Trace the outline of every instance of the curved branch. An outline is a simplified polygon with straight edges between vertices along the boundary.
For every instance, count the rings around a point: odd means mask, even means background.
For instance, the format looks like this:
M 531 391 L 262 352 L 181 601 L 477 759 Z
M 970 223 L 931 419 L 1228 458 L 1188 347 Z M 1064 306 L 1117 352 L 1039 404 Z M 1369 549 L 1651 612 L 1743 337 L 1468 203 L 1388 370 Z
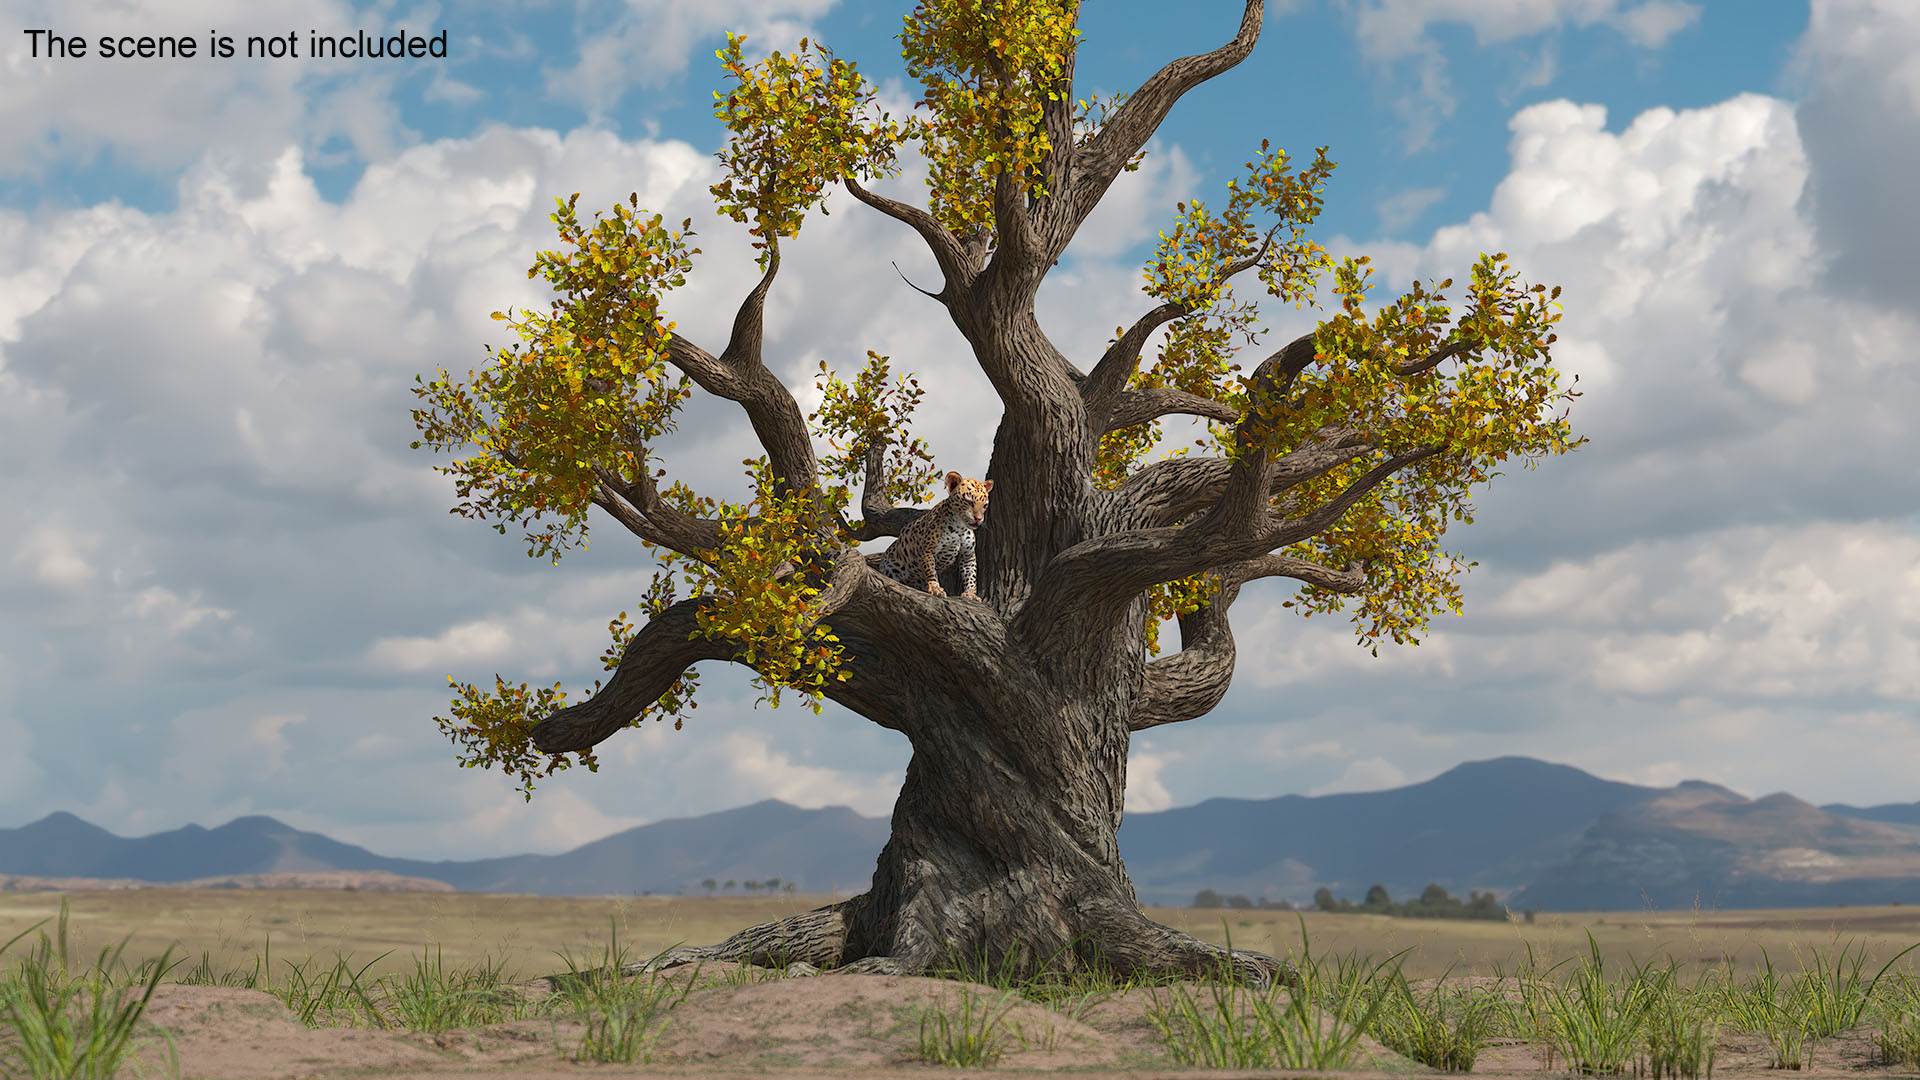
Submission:
M 660 500 L 655 478 L 643 466 L 636 481 L 629 483 L 605 467 L 594 466 L 600 487 L 591 500 L 634 534 L 647 542 L 704 561 L 709 561 L 710 555 L 720 544 L 719 524 L 711 519 L 685 514 Z
M 960 294 L 970 287 L 976 275 L 979 262 L 977 255 L 970 258 L 971 243 L 964 244 L 927 211 L 869 191 L 850 176 L 842 178 L 842 183 L 855 198 L 869 206 L 912 227 L 927 244 L 945 278 L 945 285 L 939 294 L 927 294 L 943 301 Z
M 1125 391 L 1114 398 L 1103 432 L 1110 432 L 1150 421 L 1164 415 L 1179 414 L 1201 416 L 1224 421 L 1233 421 L 1239 418 L 1241 412 L 1222 402 L 1171 388 L 1160 387 Z
M 703 595 L 675 603 L 655 616 L 631 638 L 610 680 L 597 693 L 538 722 L 530 735 L 536 749 L 551 754 L 589 749 L 623 729 L 670 688 L 689 666 L 706 659 L 746 663 L 738 641 L 708 637 L 699 631 L 697 615 L 712 599 Z M 828 681 L 824 695 L 870 718 L 909 714 L 910 706 L 910 683 L 872 640 L 857 633 L 852 636 L 840 635 L 850 654 L 846 681 Z M 820 601 L 820 620 L 832 617 L 852 601 L 867 573 L 857 550 L 846 548 L 839 553 Z
M 1216 502 L 1225 488 L 1232 464 L 1227 459 L 1216 457 L 1180 457 L 1153 463 L 1132 474 L 1115 492 L 1116 501 L 1122 508 L 1122 520 L 1135 528 L 1183 523 Z M 1268 492 L 1274 496 L 1377 448 L 1371 437 L 1356 429 L 1327 425 L 1314 434 L 1308 442 L 1270 465 Z
M 1259 249 L 1250 256 L 1232 263 L 1223 269 L 1219 277 L 1223 282 L 1249 269 L 1259 266 L 1272 247 L 1274 238 L 1285 222 L 1283 221 L 1274 224 L 1265 236 Z
M 1230 469 L 1224 490 L 1201 524 L 1233 532 L 1245 529 L 1265 514 L 1272 487 L 1270 453 L 1264 448 L 1276 424 L 1267 403 L 1285 404 L 1285 397 L 1299 373 L 1317 358 L 1314 332 L 1299 337 L 1265 359 L 1246 380 L 1248 408 L 1238 421 L 1234 435 L 1239 451 Z
M 634 635 L 609 683 L 593 696 L 557 712 L 536 724 L 531 735 L 534 747 L 547 754 L 587 750 L 618 732 L 660 697 L 691 665 L 702 660 L 735 660 L 739 648 L 733 642 L 709 639 L 698 634 L 695 617 L 710 598 L 697 596 L 668 607 Z
M 861 506 L 862 522 L 857 530 L 842 519 L 842 529 L 858 543 L 888 536 L 900 536 L 926 509 L 914 507 L 896 507 L 886 499 L 885 488 L 884 445 L 870 446 L 867 454 Z
M 817 463 L 805 419 L 790 390 L 762 362 L 764 300 L 781 263 L 777 245 L 770 245 L 767 271 L 743 301 L 737 313 L 728 344 L 718 359 L 676 334 L 668 341 L 667 358 L 704 390 L 742 405 L 776 476 L 791 490 L 806 489 L 817 484 Z
M 1183 305 L 1166 302 L 1144 314 L 1107 349 L 1080 388 L 1090 415 L 1095 415 L 1108 406 L 1112 397 L 1123 390 L 1136 368 L 1147 339 L 1159 326 L 1188 313 Z
M 879 574 L 856 548 L 841 548 L 819 601 L 821 621 L 830 621 L 845 650 L 844 680 L 827 680 L 823 695 L 882 726 L 904 730 L 915 715 L 924 671 L 942 671 L 950 678 L 987 678 L 994 672 L 955 670 L 971 657 L 985 660 L 1006 655 L 1006 624 L 986 604 L 934 596 L 903 586 Z M 620 731 L 670 687 L 693 664 L 707 659 L 746 663 L 739 643 L 698 634 L 697 614 L 712 598 L 701 596 L 670 605 L 633 636 L 608 684 L 588 699 L 557 712 L 536 724 L 531 735 L 535 748 L 550 754 L 589 749 Z
M 1211 711 L 1227 693 L 1238 655 L 1226 612 L 1237 597 L 1241 584 L 1225 573 L 1218 594 L 1195 611 L 1179 617 L 1182 647 L 1178 653 L 1147 663 L 1143 684 L 1129 716 L 1130 732 L 1191 719 Z
M 1235 571 L 1236 577 L 1242 582 L 1269 577 L 1288 577 L 1306 582 L 1326 591 L 1347 594 L 1358 592 L 1365 588 L 1367 580 L 1364 570 L 1356 563 L 1351 563 L 1343 570 L 1336 570 L 1311 561 L 1278 554 L 1269 554 L 1241 563 Z
M 1043 654 L 1061 634 L 1086 635 L 1089 627 L 1115 619 L 1143 589 L 1226 564 L 1250 559 L 1316 535 L 1333 525 L 1350 507 L 1396 472 L 1442 452 L 1442 447 L 1429 444 L 1395 455 L 1351 483 L 1337 496 L 1303 516 L 1274 521 L 1262 490 L 1250 515 L 1243 519 L 1230 504 L 1235 478 L 1230 474 L 1226 491 L 1208 512 L 1190 525 L 1141 528 L 1107 534 L 1074 545 L 1052 558 L 1014 624 L 1014 630 Z
M 1423 373 L 1437 366 L 1448 359 L 1470 351 L 1479 344 L 1471 339 L 1462 337 L 1438 349 L 1421 359 L 1410 359 L 1394 363 L 1392 370 L 1396 375 L 1409 376 Z
M 1270 548 L 1291 544 L 1315 535 L 1332 526 L 1349 509 L 1375 487 L 1402 469 L 1440 454 L 1444 448 L 1438 445 L 1423 445 L 1390 457 L 1351 484 L 1339 495 L 1301 518 L 1289 518 L 1275 530 Z
M 1165 302 L 1142 316 L 1110 346 L 1097 363 L 1082 387 L 1082 395 L 1092 415 L 1109 405 L 1113 396 L 1121 393 L 1137 368 L 1147 337 L 1161 325 L 1192 313 L 1183 305 Z M 1276 223 L 1269 231 L 1258 250 L 1250 256 L 1230 264 L 1221 271 L 1220 279 L 1224 281 L 1248 269 L 1259 266 L 1272 246 L 1274 237 L 1282 224 Z M 1105 430 L 1111 431 L 1123 426 L 1109 423 Z
M 1055 241 L 1063 250 L 1071 235 L 1095 208 L 1127 161 L 1144 145 L 1180 97 L 1194 87 L 1236 66 L 1250 54 L 1262 28 L 1264 0 L 1247 0 L 1241 25 L 1233 40 L 1209 53 L 1173 60 L 1141 85 L 1092 139 L 1075 153 L 1073 185 L 1067 202 L 1071 227 L 1057 231 Z
M 1213 598 L 1193 612 L 1179 617 L 1182 647 L 1179 652 L 1146 665 L 1145 679 L 1128 722 L 1131 732 L 1192 719 L 1213 710 L 1227 692 L 1236 663 L 1236 649 L 1227 613 L 1245 582 L 1271 576 L 1293 577 L 1334 592 L 1353 593 L 1365 588 L 1366 576 L 1355 564 L 1340 572 L 1308 561 L 1274 554 L 1242 562 L 1217 573 L 1222 585 Z
M 901 277 L 902 281 L 921 294 L 933 299 L 940 300 L 940 294 L 930 292 L 913 283 L 899 268 L 896 262 L 890 262 L 897 274 Z
M 1243 512 L 1250 512 L 1252 499 L 1263 489 L 1267 498 L 1376 448 L 1370 435 L 1356 429 L 1327 425 L 1315 432 L 1304 444 L 1271 463 L 1266 454 L 1243 453 L 1237 466 L 1218 458 L 1185 458 L 1151 464 L 1127 479 L 1114 494 L 1130 520 L 1142 527 L 1182 523 L 1207 506 L 1220 506 L 1237 479 Z M 1254 401 L 1284 401 L 1298 375 L 1316 359 L 1315 333 L 1299 336 L 1265 359 L 1248 378 L 1249 398 Z M 1263 424 L 1251 412 L 1239 418 L 1238 436 L 1244 445 L 1261 442 Z M 1264 485 L 1255 481 L 1264 475 Z

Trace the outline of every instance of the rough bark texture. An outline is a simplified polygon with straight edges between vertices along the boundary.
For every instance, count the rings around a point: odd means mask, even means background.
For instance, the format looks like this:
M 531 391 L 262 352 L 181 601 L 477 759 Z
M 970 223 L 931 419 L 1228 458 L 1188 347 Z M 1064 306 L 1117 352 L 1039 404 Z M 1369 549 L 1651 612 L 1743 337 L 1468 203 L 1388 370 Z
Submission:
M 1055 196 L 1029 199 L 1005 172 L 995 190 L 993 227 L 956 238 L 926 212 L 843 181 L 856 200 L 914 229 L 930 246 L 945 280 L 937 294 L 1004 405 L 986 477 L 996 484 L 979 542 L 980 600 L 932 596 L 885 579 L 850 545 L 832 567 L 826 617 L 849 648 L 848 681 L 831 685 L 827 696 L 865 718 L 907 734 L 914 751 L 867 894 L 750 929 L 718 945 L 675 949 L 657 963 L 733 960 L 811 971 L 911 973 L 963 963 L 1019 973 L 1096 968 L 1116 977 L 1204 976 L 1226 965 L 1260 985 L 1292 972 L 1271 956 L 1211 946 L 1145 918 L 1118 852 L 1130 732 L 1203 715 L 1227 691 L 1235 656 L 1226 613 L 1247 580 L 1285 575 L 1339 591 L 1362 587 L 1360 567 L 1337 570 L 1269 554 L 1327 528 L 1370 487 L 1436 451 L 1423 447 L 1391 458 L 1337 497 L 1296 518 L 1286 490 L 1376 448 L 1366 432 L 1328 427 L 1277 460 L 1251 450 L 1228 459 L 1180 459 L 1148 467 L 1111 492 L 1089 482 L 1102 433 L 1176 412 L 1238 422 L 1243 447 L 1263 445 L 1260 419 L 1191 393 L 1125 390 L 1148 333 L 1187 312 L 1164 304 L 1147 313 L 1084 374 L 1053 347 L 1033 314 L 1039 284 L 1124 165 L 1186 91 L 1234 66 L 1250 52 L 1262 26 L 1262 0 L 1248 0 L 1237 35 L 1214 52 L 1173 61 L 1148 80 L 1083 148 L 1071 138 L 1071 65 L 1044 117 L 1057 149 L 1041 164 Z M 537 725 L 532 740 L 545 753 L 586 749 L 616 733 L 695 661 L 740 659 L 738 648 L 691 634 L 701 597 L 671 607 L 634 639 L 605 690 Z M 741 403 L 790 491 L 816 485 L 816 466 L 798 406 L 760 360 L 762 302 L 778 268 L 777 258 L 742 305 L 727 346 L 717 357 L 676 335 L 670 358 L 706 390 Z M 716 528 L 663 506 L 651 480 L 626 486 L 605 482 L 599 504 L 638 536 L 702 558 Z M 1145 588 L 1208 571 L 1222 580 L 1214 602 L 1181 620 L 1183 651 L 1148 664 L 1144 650 Z M 878 452 L 870 456 L 858 541 L 899 534 L 920 511 L 885 504 Z M 1248 379 L 1259 400 L 1283 395 L 1316 354 L 1311 334 L 1274 353 Z

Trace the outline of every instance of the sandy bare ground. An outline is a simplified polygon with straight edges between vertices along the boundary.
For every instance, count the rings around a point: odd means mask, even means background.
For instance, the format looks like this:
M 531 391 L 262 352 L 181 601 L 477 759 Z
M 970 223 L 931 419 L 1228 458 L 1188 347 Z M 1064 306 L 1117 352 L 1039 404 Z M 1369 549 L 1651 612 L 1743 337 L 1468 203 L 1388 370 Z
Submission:
M 438 1033 L 303 1026 L 278 999 L 260 990 L 164 984 L 152 996 L 137 1062 L 152 1067 L 166 1060 L 155 1026 L 172 1034 L 183 1077 L 213 1080 L 290 1080 L 383 1077 L 479 1078 L 666 1077 L 858 1077 L 868 1080 L 1068 1071 L 1076 1075 L 1147 1078 L 1301 1076 L 1303 1071 L 1196 1070 L 1170 1060 L 1148 1012 L 1154 998 L 1148 990 L 1095 998 L 1076 1010 L 1010 998 L 1004 1007 L 1005 1053 L 993 1067 L 957 1069 L 925 1063 L 916 1056 L 922 1007 L 943 1006 L 952 1017 L 969 993 L 983 1006 L 998 1006 L 1005 993 L 987 986 L 927 978 L 855 975 L 802 978 L 694 989 L 671 1012 L 648 1065 L 598 1064 L 571 1060 L 585 1030 L 578 1019 L 533 1019 Z M 1862 1029 L 1814 1044 L 1810 1065 L 1795 1075 L 1866 1077 L 1915 1075 L 1877 1064 L 1870 1031 Z M 1566 1076 L 1564 1062 L 1549 1068 L 1535 1045 L 1501 1039 L 1480 1054 L 1476 1075 Z M 1768 1067 L 1768 1049 L 1759 1035 L 1725 1034 L 1719 1038 L 1715 1077 L 1783 1075 Z M 1345 1077 L 1400 1077 L 1432 1071 L 1365 1040 Z M 690 977 L 690 967 L 668 970 L 669 980 Z

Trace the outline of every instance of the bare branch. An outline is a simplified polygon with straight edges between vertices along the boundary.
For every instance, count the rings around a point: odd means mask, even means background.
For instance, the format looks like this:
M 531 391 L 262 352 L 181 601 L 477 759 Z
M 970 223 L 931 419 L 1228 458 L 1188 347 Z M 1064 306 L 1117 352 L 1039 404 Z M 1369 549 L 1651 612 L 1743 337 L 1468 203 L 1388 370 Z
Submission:
M 734 660 L 739 647 L 734 642 L 711 640 L 697 634 L 696 614 L 710 599 L 698 596 L 669 606 L 634 635 L 609 683 L 592 696 L 539 722 L 532 731 L 532 742 L 538 750 L 550 754 L 587 750 L 618 732 L 669 689 L 690 665 L 702 660 Z
M 1133 527 L 1181 524 L 1216 502 L 1224 490 L 1231 466 L 1227 459 L 1216 457 L 1180 457 L 1150 464 L 1129 477 L 1115 492 L 1116 500 L 1124 509 L 1123 519 Z M 1269 493 L 1274 495 L 1376 449 L 1373 440 L 1358 429 L 1327 425 L 1296 450 L 1272 463 L 1269 469 Z
M 1219 593 L 1195 611 L 1179 617 L 1182 647 L 1179 652 L 1147 663 L 1142 687 L 1128 719 L 1131 732 L 1202 716 L 1218 705 L 1229 688 L 1238 655 L 1226 612 L 1239 594 L 1240 584 L 1229 572 L 1223 575 Z
M 935 300 L 940 300 L 941 298 L 939 294 L 928 291 L 915 284 L 901 271 L 896 262 L 890 262 L 896 272 L 901 278 L 903 282 L 907 284 L 916 291 Z
M 1246 560 L 1314 536 L 1332 526 L 1345 511 L 1396 472 L 1442 452 L 1440 446 L 1422 446 L 1393 456 L 1353 482 L 1338 495 L 1304 516 L 1275 520 L 1265 504 L 1269 496 L 1262 489 L 1254 510 L 1242 519 L 1229 504 L 1240 463 L 1234 465 L 1221 499 L 1195 522 L 1181 526 L 1148 527 L 1108 534 L 1075 544 L 1051 559 L 1013 627 L 1036 652 L 1066 646 L 1055 638 L 1089 633 L 1088 627 L 1115 619 L 1142 589 L 1226 564 Z
M 872 518 L 883 514 L 893 507 L 885 495 L 885 446 L 877 441 L 868 448 L 864 465 L 865 469 L 861 509 L 863 517 Z
M 1288 392 L 1297 376 L 1316 360 L 1315 331 L 1298 337 L 1272 354 L 1258 367 L 1249 381 L 1250 392 L 1269 393 L 1282 398 Z
M 642 540 L 707 562 L 720 543 L 719 526 L 714 520 L 685 514 L 665 503 L 659 496 L 655 479 L 643 464 L 636 482 L 628 483 L 610 470 L 598 465 L 594 470 L 601 484 L 592 501 Z
M 1052 231 L 1061 250 L 1074 232 L 1098 204 L 1122 168 L 1148 140 L 1180 97 L 1196 86 L 1236 66 L 1251 53 L 1262 27 L 1264 0 L 1247 0 L 1240 27 L 1233 40 L 1209 53 L 1173 60 L 1139 87 L 1087 145 L 1077 150 L 1074 163 L 1074 177 L 1069 198 L 1059 201 L 1067 204 L 1071 227 Z
M 1147 338 L 1160 326 L 1188 313 L 1181 304 L 1164 303 L 1144 314 L 1108 348 L 1081 387 L 1082 397 L 1092 415 L 1107 407 L 1111 398 L 1125 387 L 1137 366 Z
M 768 267 L 759 283 L 750 292 L 737 312 L 731 337 L 721 356 L 716 358 L 676 333 L 668 342 L 667 359 L 710 393 L 741 404 L 781 484 L 794 491 L 817 484 L 817 464 L 805 419 L 790 390 L 762 362 L 764 299 L 781 263 L 777 245 L 771 247 Z
M 1161 387 L 1124 391 L 1114 399 L 1103 431 L 1110 432 L 1150 421 L 1164 415 L 1181 414 L 1201 416 L 1224 421 L 1234 421 L 1240 417 L 1239 411 L 1220 401 L 1174 389 Z
M 965 245 L 927 211 L 889 198 L 867 190 L 852 177 L 842 177 L 842 183 L 855 198 L 875 209 L 906 224 L 920 234 L 934 256 L 945 278 L 945 285 L 939 294 L 928 294 L 944 301 L 963 292 L 971 286 L 979 268 L 979 257 L 971 252 L 971 240 Z
M 846 525 L 847 532 L 856 540 L 862 542 L 886 536 L 900 536 L 926 509 L 911 507 L 896 507 L 887 501 L 885 493 L 885 446 L 875 445 L 869 448 L 865 465 L 865 475 L 861 506 L 862 522 L 858 530 Z
M 1349 485 L 1347 489 L 1303 518 L 1287 519 L 1274 546 L 1293 543 L 1317 534 L 1332 526 L 1344 513 L 1375 487 L 1402 469 L 1440 454 L 1444 448 L 1437 445 L 1425 445 L 1408 450 L 1389 458 Z
M 1234 436 L 1239 450 L 1219 499 L 1199 526 L 1231 533 L 1243 531 L 1265 516 L 1267 502 L 1271 498 L 1270 457 L 1264 447 L 1272 432 L 1274 421 L 1262 408 L 1269 403 L 1283 403 L 1297 375 L 1316 359 L 1315 333 L 1298 337 L 1258 365 L 1246 381 L 1249 407 L 1236 426 Z
M 1243 581 L 1269 577 L 1288 577 L 1307 582 L 1326 591 L 1347 594 L 1358 592 L 1365 588 L 1367 580 L 1365 572 L 1358 563 L 1351 563 L 1343 570 L 1337 570 L 1306 560 L 1278 554 L 1269 554 L 1242 563 L 1235 571 L 1235 576 Z
M 1436 350 L 1423 359 L 1409 359 L 1395 364 L 1393 370 L 1396 375 L 1409 376 L 1422 373 L 1436 367 L 1447 359 L 1466 353 L 1477 346 L 1477 341 L 1462 337 Z
M 740 400 L 746 392 L 742 381 L 717 358 L 676 332 L 668 343 L 666 357 L 668 361 L 685 373 L 702 389 L 717 396 L 736 401 Z
M 1013 265 L 1038 269 L 1050 264 L 1057 252 L 1041 253 L 1039 235 L 1029 214 L 1025 194 L 1025 181 L 1010 170 L 1003 170 L 995 176 L 992 195 L 995 229 L 999 251 L 996 260 L 1006 260 Z M 1036 287 L 1040 274 L 1031 274 Z
M 1262 242 L 1261 246 L 1254 254 L 1230 264 L 1221 271 L 1220 280 L 1225 281 L 1248 269 L 1259 266 L 1273 245 L 1274 238 L 1285 221 L 1281 221 L 1271 227 Z
M 1170 321 L 1191 314 L 1183 305 L 1167 302 L 1145 314 L 1116 340 L 1103 355 L 1082 387 L 1082 395 L 1091 413 L 1097 414 L 1127 383 L 1138 366 L 1147 337 L 1160 326 Z M 1282 225 L 1277 223 L 1269 231 L 1258 250 L 1250 256 L 1230 264 L 1222 270 L 1220 277 L 1224 281 L 1248 269 L 1259 266 L 1272 246 L 1274 236 Z M 1129 425 L 1109 423 L 1105 430 L 1114 430 Z

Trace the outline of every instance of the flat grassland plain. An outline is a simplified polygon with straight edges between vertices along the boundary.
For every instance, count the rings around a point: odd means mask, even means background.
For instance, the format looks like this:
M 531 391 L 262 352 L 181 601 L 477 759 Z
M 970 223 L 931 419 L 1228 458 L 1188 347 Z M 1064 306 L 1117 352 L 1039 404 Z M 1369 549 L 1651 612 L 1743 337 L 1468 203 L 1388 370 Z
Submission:
M 1300 985 L 1267 993 L 1202 986 L 1017 985 L 978 969 L 952 979 L 890 976 L 782 979 L 779 972 L 719 964 L 624 980 L 533 982 L 540 976 L 603 965 L 612 947 L 633 961 L 678 944 L 712 944 L 745 927 L 831 902 L 826 895 L 567 897 L 329 889 L 163 889 L 0 892 L 0 945 L 39 922 L 0 962 L 0 1078 L 158 1075 L 193 1080 L 356 1080 L 698 1076 L 704 1080 L 775 1076 L 901 1080 L 931 1076 L 1071 1074 L 1160 1080 L 1342 1073 L 1354 1080 L 1450 1071 L 1529 1078 L 1577 1073 L 1685 1078 L 1797 1075 L 1861 1080 L 1920 1075 L 1920 948 L 1920 907 L 1558 914 L 1501 922 L 1230 909 L 1148 908 L 1149 916 L 1203 938 L 1300 960 Z M 137 968 L 171 946 L 176 967 L 156 985 L 140 1014 L 104 1015 L 88 967 L 126 939 L 118 969 Z M 61 934 L 63 902 L 66 976 L 39 934 Z M 152 966 L 113 1001 L 138 1001 Z
M 646 957 L 676 944 L 711 945 L 746 927 L 832 902 L 831 895 L 559 897 L 469 893 L 422 893 L 326 890 L 166 890 L 0 893 L 0 943 L 44 919 L 51 930 L 64 896 L 70 908 L 69 938 L 77 954 L 90 957 L 132 935 L 124 957 L 130 965 L 159 955 L 169 944 L 192 965 L 206 954 L 215 970 L 250 967 L 271 947 L 274 968 L 312 956 L 328 966 L 337 951 L 358 966 L 388 952 L 367 970 L 370 977 L 411 971 L 424 950 L 437 950 L 447 968 L 470 968 L 486 960 L 526 979 L 566 970 L 563 951 L 583 966 L 597 959 L 614 931 L 631 956 Z M 1149 917 L 1208 941 L 1282 956 L 1354 954 L 1379 960 L 1408 948 L 1403 969 L 1410 979 L 1513 973 L 1531 945 L 1535 959 L 1545 964 L 1587 955 L 1590 933 L 1610 971 L 1629 971 L 1635 963 L 1677 961 L 1684 972 L 1699 964 L 1750 976 L 1769 958 L 1776 967 L 1797 969 L 1796 955 L 1830 954 L 1847 941 L 1881 963 L 1920 939 L 1920 905 L 1723 911 L 1699 910 L 1538 914 L 1533 923 L 1257 910 L 1147 907 Z

